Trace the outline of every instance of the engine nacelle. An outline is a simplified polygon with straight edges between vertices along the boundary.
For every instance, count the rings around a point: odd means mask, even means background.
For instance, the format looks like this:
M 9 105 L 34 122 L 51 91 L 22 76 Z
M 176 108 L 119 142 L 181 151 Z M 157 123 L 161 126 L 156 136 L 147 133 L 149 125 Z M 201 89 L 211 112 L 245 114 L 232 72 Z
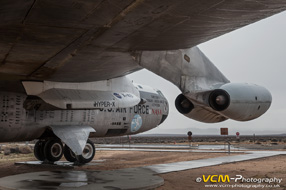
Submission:
M 263 87 L 257 85 L 249 84 L 232 83 L 228 83 L 223 85 L 218 89 L 210 91 L 201 92 L 194 94 L 180 94 L 176 99 L 175 104 L 178 111 L 187 117 L 201 122 L 210 123 L 214 123 L 223 121 L 229 119 L 240 121 L 248 121 L 257 118 L 266 112 L 269 108 L 271 104 L 272 99 L 271 95 L 269 91 Z
M 251 120 L 257 118 L 263 114 L 268 110 L 270 106 L 272 101 L 272 97 L 270 92 L 266 88 L 256 85 L 250 84 L 232 83 L 228 83 L 215 90 L 210 93 L 209 98 L 209 103 L 210 107 L 217 111 L 224 116 L 231 119 L 239 121 L 246 121 Z
M 181 94 L 176 98 L 175 103 L 175 105 L 178 111 L 185 116 L 194 120 L 206 123 L 214 123 L 221 122 L 227 119 L 228 118 L 226 118 L 215 111 L 213 111 L 209 108 L 210 109 L 207 109 L 204 107 L 198 105 L 194 105 L 185 95 Z

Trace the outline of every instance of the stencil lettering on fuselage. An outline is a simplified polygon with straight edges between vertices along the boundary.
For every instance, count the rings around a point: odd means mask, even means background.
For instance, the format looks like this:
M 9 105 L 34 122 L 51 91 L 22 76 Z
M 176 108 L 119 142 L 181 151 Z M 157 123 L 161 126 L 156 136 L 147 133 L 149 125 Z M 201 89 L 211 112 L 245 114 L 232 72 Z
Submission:
M 97 101 L 94 103 L 94 107 L 108 107 L 106 108 L 112 107 L 110 108 L 115 107 L 115 102 L 109 101 Z
M 107 109 L 100 109 L 100 111 L 122 113 L 127 113 L 127 111 L 129 111 L 128 113 L 143 114 L 150 114 L 150 112 L 149 105 L 136 105 L 136 106 L 128 108 L 119 108 L 113 109 L 115 108 Z

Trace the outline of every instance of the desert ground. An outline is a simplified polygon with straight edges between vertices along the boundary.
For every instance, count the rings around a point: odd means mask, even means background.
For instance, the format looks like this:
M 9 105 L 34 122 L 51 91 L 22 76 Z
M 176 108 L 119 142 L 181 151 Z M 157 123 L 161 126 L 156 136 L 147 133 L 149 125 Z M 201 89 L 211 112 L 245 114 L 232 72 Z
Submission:
M 36 160 L 32 154 L 23 155 L 19 154 L 4 156 L 0 157 L 0 177 L 30 172 L 52 170 L 112 170 L 126 168 L 130 168 L 150 165 L 155 164 L 194 160 L 208 158 L 218 157 L 227 155 L 224 153 L 179 153 L 178 157 L 178 153 L 170 152 L 158 152 L 120 151 L 115 151 L 97 151 L 94 160 L 100 161 L 98 165 L 93 166 L 86 165 L 73 168 L 74 169 L 58 166 L 53 166 L 49 167 L 47 166 L 41 167 L 43 166 L 20 165 L 14 164 L 15 162 L 26 161 L 32 161 Z
M 212 189 L 235 189 L 267 189 L 286 190 L 286 156 L 276 156 L 274 157 L 264 158 L 255 160 L 233 163 L 216 166 L 207 167 L 189 170 L 179 172 L 175 172 L 159 175 L 165 179 L 165 183 L 162 187 L 156 188 L 159 190 L 169 190 L 176 189 L 180 190 L 191 189 L 201 190 Z M 244 185 L 244 186 L 233 188 L 231 186 L 221 187 L 210 187 L 204 186 L 212 184 L 211 182 L 205 183 L 201 182 L 201 183 L 196 182 L 196 178 L 204 176 L 202 175 L 229 175 L 230 177 L 234 177 L 237 175 L 241 175 L 245 178 L 270 178 L 274 177 L 278 178 L 282 178 L 282 182 L 279 185 L 279 187 L 268 187 L 264 186 L 264 187 L 257 185 L 268 185 L 268 183 L 263 183 L 259 184 L 255 183 L 236 183 L 232 181 L 229 183 L 217 183 L 223 185 L 223 184 L 238 185 Z M 254 187 L 250 187 L 251 184 Z
M 172 189 L 245 189 L 286 189 L 286 156 L 276 156 L 254 160 L 221 165 L 217 166 L 206 167 L 177 172 L 173 172 L 159 175 L 165 180 L 165 184 L 157 189 L 159 190 Z M 21 153 L 12 153 L 8 155 L 4 155 L 3 148 L 3 144 L 0 156 L 0 177 L 24 173 L 40 171 L 67 170 L 114 170 L 124 168 L 128 168 L 137 167 L 155 164 L 168 163 L 183 161 L 187 161 L 208 158 L 228 156 L 228 153 L 216 153 L 172 152 L 156 152 L 134 151 L 106 150 L 98 150 L 94 159 L 99 164 L 93 165 L 88 165 L 71 168 L 56 166 L 39 166 L 15 165 L 14 162 L 36 160 L 33 155 L 33 153 L 19 154 Z M 219 183 L 203 182 L 197 183 L 196 178 L 204 176 L 213 175 L 229 175 L 229 177 L 234 177 L 237 175 L 241 175 L 245 178 L 270 178 L 274 177 L 283 179 L 279 186 L 266 187 L 267 183 L 236 183 L 232 181 L 229 183 Z M 267 149 L 285 151 L 286 143 L 282 140 L 273 142 L 269 139 L 264 142 L 254 143 L 249 141 L 237 143 L 233 142 L 233 144 L 238 144 L 242 147 L 248 147 L 252 149 Z M 229 185 L 238 185 L 235 187 L 228 186 L 214 187 L 207 186 L 212 184 Z M 261 185 L 259 186 L 243 186 L 241 185 Z M 169 144 L 173 144 L 173 142 L 169 142 Z M 203 142 L 196 142 L 199 144 Z M 181 142 L 183 145 L 185 142 Z

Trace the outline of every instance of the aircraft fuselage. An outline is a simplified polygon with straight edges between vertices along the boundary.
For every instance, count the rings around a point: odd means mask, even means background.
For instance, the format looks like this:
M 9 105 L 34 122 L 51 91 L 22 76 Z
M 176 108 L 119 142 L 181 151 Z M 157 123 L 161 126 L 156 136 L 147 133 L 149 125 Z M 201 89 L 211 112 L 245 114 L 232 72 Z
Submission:
M 114 108 L 107 104 L 109 102 L 101 102 L 107 108 L 97 109 L 82 109 L 78 110 L 74 109 L 58 110 L 26 110 L 23 105 L 27 97 L 25 94 L 6 92 L 1 92 L 0 97 L 0 108 L 1 112 L 0 123 L 0 142 L 23 141 L 27 141 L 40 138 L 50 126 L 90 126 L 95 129 L 96 133 L 91 133 L 91 137 L 103 137 L 110 136 L 129 135 L 143 132 L 156 127 L 166 119 L 168 112 L 168 103 L 164 96 L 158 91 L 149 92 L 149 91 L 140 90 L 141 99 L 146 100 L 146 101 L 135 106 L 124 108 Z

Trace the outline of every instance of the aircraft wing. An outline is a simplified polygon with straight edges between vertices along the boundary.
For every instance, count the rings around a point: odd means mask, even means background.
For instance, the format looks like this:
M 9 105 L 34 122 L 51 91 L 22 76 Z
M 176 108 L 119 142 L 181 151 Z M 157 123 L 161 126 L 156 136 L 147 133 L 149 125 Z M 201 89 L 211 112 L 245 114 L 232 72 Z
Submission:
M 2 81 L 35 80 L 45 80 L 67 82 L 80 82 L 104 80 L 128 74 L 141 68 L 136 62 L 132 52 L 139 50 L 171 50 L 189 48 L 249 24 L 283 11 L 286 9 L 286 0 L 280 0 L 183 0 L 126 0 L 122 1 L 114 0 L 1 0 L 0 4 L 0 81 L 0 87 L 8 85 L 10 89 L 12 85 Z

